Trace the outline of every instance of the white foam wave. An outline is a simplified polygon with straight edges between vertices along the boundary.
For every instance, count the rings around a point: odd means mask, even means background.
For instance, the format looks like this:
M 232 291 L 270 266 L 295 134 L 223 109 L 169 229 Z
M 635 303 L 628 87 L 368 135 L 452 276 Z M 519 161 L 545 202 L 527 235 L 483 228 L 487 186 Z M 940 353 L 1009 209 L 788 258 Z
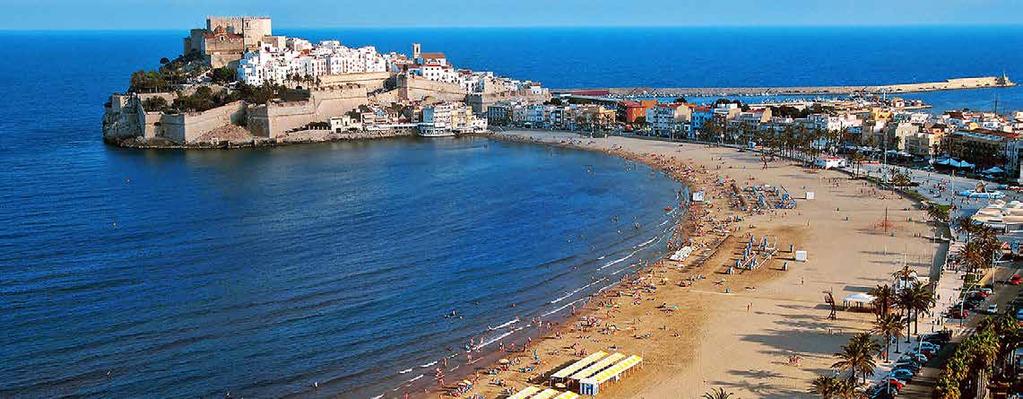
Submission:
M 504 338 L 510 335 L 523 329 L 523 327 L 519 327 L 517 328 L 498 335 L 488 340 L 482 342 L 478 345 L 473 348 L 474 350 L 478 350 L 499 341 Z
M 583 290 L 603 281 L 607 278 L 605 277 L 597 280 L 583 286 L 564 295 L 549 302 L 549 304 L 555 304 L 569 298 L 575 294 Z
M 433 362 L 421 365 L 419 366 L 422 368 L 427 368 L 435 365 L 439 362 L 437 361 L 433 361 Z
M 542 318 L 559 312 L 570 307 L 571 306 L 579 302 L 586 300 L 586 298 L 581 298 L 574 301 L 568 303 L 560 307 L 542 314 Z
M 517 317 L 514 319 L 499 325 L 495 327 L 491 327 L 490 330 L 496 330 L 504 328 L 512 325 L 520 321 L 521 320 Z

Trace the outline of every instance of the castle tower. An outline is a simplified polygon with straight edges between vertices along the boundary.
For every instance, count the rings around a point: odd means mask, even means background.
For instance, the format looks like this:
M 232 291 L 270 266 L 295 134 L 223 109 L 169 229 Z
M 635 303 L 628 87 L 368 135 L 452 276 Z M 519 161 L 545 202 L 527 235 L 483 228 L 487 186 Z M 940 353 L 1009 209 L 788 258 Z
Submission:
M 421 55 L 421 44 L 419 43 L 413 43 L 412 46 L 412 56 L 413 60 L 419 60 Z

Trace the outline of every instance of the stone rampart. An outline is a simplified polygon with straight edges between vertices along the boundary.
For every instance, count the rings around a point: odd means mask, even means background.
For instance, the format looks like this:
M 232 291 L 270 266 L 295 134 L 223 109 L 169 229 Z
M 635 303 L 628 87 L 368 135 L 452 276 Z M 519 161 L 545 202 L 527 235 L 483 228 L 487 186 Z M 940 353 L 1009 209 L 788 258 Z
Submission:
M 259 137 L 276 138 L 287 132 L 301 128 L 313 122 L 324 122 L 333 117 L 339 116 L 354 109 L 359 105 L 367 103 L 367 92 L 365 87 L 357 86 L 343 89 L 317 89 L 311 91 L 309 100 L 293 102 L 272 102 L 268 104 L 249 107 L 247 126 L 252 134 Z
M 160 125 L 155 136 L 161 136 L 177 144 L 186 144 L 194 142 L 202 135 L 221 127 L 232 124 L 240 125 L 245 123 L 245 103 L 241 101 L 236 101 L 226 105 L 201 112 L 195 112 L 172 114 L 163 114 L 159 119 Z M 146 127 L 150 126 L 147 114 Z M 151 138 L 147 133 L 146 138 Z
M 400 98 L 404 100 L 415 101 L 421 101 L 428 97 L 441 101 L 445 101 L 460 102 L 465 101 L 467 93 L 459 84 L 434 81 L 413 75 L 398 75 L 397 80 L 397 84 Z

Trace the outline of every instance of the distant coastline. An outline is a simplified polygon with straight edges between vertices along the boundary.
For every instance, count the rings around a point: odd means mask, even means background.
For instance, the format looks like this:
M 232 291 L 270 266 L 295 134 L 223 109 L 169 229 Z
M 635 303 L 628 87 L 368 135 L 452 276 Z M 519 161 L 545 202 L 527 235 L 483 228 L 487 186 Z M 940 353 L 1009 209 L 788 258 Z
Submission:
M 647 88 L 641 87 L 621 87 L 578 89 L 550 89 L 556 93 L 619 97 L 642 96 L 739 96 L 762 95 L 846 95 L 862 93 L 867 94 L 893 94 L 916 93 L 936 91 L 963 90 L 986 88 L 1013 88 L 1017 84 L 1004 75 L 995 76 L 951 78 L 938 82 L 923 82 L 867 86 L 860 85 L 832 86 L 720 87 Z

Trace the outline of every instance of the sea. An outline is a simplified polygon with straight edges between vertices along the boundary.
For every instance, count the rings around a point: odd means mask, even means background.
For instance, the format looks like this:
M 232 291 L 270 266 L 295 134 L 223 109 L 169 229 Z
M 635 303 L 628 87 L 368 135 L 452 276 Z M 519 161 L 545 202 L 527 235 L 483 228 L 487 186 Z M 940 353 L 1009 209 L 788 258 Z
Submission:
M 126 89 L 129 74 L 180 54 L 183 31 L 0 31 L 0 40 L 12 57 L 0 65 L 0 298 L 0 397 L 311 397 L 394 398 L 431 388 L 438 367 L 451 379 L 470 368 L 465 348 L 480 348 L 479 357 L 538 333 L 533 319 L 559 321 L 588 297 L 664 255 L 687 187 L 646 166 L 603 154 L 476 138 L 380 140 L 224 151 L 138 150 L 109 147 L 101 141 L 101 113 L 110 93 Z M 549 87 L 861 85 L 937 80 L 953 77 L 1005 74 L 1023 81 L 1023 27 L 906 27 L 902 28 L 554 28 L 278 29 L 277 33 L 407 53 L 416 41 L 427 51 L 443 51 L 455 65 L 538 81 Z M 913 94 L 940 109 L 1023 110 L 1023 90 L 1012 88 Z

